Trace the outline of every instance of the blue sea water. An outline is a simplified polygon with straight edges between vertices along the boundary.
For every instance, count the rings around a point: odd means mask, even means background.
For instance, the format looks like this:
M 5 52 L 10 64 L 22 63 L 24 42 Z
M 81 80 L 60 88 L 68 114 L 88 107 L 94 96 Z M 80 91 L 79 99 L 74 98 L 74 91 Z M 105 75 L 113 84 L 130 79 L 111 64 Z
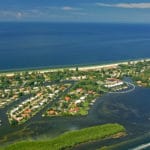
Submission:
M 54 66 L 80 64 L 88 64 L 109 62 L 116 61 L 131 59 L 144 58 L 150 57 L 150 25 L 146 24 L 111 24 L 89 23 L 14 23 L 16 22 L 10 23 L 0 23 L 0 70 L 9 69 L 30 68 L 37 67 L 50 66 L 50 67 Z

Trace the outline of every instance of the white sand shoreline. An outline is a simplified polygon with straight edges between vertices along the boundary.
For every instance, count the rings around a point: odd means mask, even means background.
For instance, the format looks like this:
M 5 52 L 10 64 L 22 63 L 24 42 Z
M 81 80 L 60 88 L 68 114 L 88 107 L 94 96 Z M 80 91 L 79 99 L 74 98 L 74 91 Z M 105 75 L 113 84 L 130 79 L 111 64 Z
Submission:
M 97 65 L 82 66 L 78 66 L 78 70 L 82 71 L 95 70 L 99 70 L 105 68 L 103 69 L 108 68 L 115 68 L 119 65 L 123 64 L 127 65 L 129 62 L 132 63 L 136 63 L 144 61 L 150 61 L 150 58 L 146 59 L 144 59 L 134 60 L 121 62 L 109 64 Z M 16 74 L 17 73 L 21 73 L 26 72 L 26 71 L 30 73 L 35 72 L 43 73 L 50 72 L 63 71 L 65 69 L 72 70 L 76 70 L 76 67 L 61 67 L 59 68 L 54 68 L 44 69 L 40 68 L 42 69 L 28 70 L 20 71 L 2 72 L 1 71 L 0 76 L 4 75 L 8 76 L 12 76 Z

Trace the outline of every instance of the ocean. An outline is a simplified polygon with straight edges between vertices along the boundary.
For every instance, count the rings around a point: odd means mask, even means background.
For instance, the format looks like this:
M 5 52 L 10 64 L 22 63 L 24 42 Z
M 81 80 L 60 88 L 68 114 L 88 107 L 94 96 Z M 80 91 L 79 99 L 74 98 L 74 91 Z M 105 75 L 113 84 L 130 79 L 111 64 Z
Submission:
M 105 63 L 123 60 L 133 59 L 146 58 L 150 57 L 150 24 L 115 24 L 93 23 L 34 23 L 28 22 L 24 23 L 12 22 L 2 23 L 0 23 L 0 70 L 19 69 L 27 68 L 48 67 L 52 67 L 74 65 L 85 65 L 94 64 Z

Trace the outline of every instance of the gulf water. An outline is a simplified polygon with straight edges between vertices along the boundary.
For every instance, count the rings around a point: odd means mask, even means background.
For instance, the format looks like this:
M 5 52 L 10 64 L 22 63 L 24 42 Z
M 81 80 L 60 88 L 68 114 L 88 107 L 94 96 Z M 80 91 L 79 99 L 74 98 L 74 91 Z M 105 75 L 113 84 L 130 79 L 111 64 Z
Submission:
M 57 66 L 86 64 L 105 63 L 116 61 L 141 58 L 145 58 L 150 57 L 150 24 L 117 24 L 83 23 L 30 23 L 6 22 L 4 23 L 0 23 L 0 70 L 27 68 L 44 67 L 50 67 Z

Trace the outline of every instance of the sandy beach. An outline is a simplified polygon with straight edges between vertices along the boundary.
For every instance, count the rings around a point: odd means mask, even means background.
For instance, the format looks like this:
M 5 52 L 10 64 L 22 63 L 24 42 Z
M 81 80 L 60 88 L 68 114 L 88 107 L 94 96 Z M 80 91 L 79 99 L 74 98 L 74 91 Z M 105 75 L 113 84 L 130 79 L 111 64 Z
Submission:
M 122 64 L 127 65 L 129 63 L 136 63 L 144 61 L 150 61 L 150 58 L 146 59 L 144 59 L 134 60 L 121 62 L 109 64 L 97 65 L 81 66 L 78 67 L 78 70 L 82 71 L 97 70 L 108 68 L 115 68 Z M 43 73 L 50 72 L 63 71 L 65 69 L 74 70 L 72 71 L 76 70 L 76 67 L 62 67 L 60 68 L 54 68 L 44 69 L 30 70 L 20 71 L 2 72 L 1 71 L 0 76 L 5 75 L 9 77 L 10 76 L 14 76 L 14 74 L 18 73 L 22 73 L 26 71 L 30 72 L 28 73 L 36 72 Z

